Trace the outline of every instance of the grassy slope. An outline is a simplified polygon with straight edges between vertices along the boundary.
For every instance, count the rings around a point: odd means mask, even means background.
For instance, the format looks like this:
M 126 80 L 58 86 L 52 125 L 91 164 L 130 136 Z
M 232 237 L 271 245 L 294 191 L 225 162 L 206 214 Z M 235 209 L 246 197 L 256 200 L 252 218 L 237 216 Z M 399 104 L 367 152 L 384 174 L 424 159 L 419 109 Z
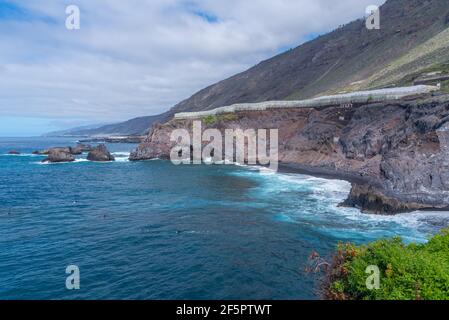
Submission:
M 424 73 L 435 71 L 449 72 L 449 27 L 443 31 L 424 43 L 415 48 L 405 55 L 394 61 L 381 71 L 376 73 L 364 81 L 354 86 L 345 88 L 347 90 L 355 90 L 381 88 L 394 85 L 398 86 L 411 85 L 414 79 Z

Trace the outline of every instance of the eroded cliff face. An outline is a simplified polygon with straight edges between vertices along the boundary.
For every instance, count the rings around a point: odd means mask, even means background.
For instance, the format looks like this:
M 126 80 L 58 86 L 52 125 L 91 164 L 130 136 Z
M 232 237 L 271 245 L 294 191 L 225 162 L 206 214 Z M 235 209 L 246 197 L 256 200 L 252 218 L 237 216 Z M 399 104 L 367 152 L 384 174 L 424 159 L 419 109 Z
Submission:
M 352 181 L 353 185 L 350 195 L 343 205 L 359 207 L 365 211 L 380 213 L 395 213 L 421 209 L 449 209 L 449 95 L 442 96 L 348 107 L 338 106 L 322 108 L 282 109 L 252 112 L 241 112 L 229 117 L 217 117 L 216 122 L 208 125 L 203 124 L 203 128 L 232 129 L 279 129 L 279 160 L 281 164 L 310 172 L 333 174 Z M 172 120 L 168 123 L 156 125 L 147 138 L 130 157 L 131 161 L 158 158 L 167 159 L 175 143 L 170 141 L 170 135 L 173 130 L 181 128 L 191 130 L 193 120 Z

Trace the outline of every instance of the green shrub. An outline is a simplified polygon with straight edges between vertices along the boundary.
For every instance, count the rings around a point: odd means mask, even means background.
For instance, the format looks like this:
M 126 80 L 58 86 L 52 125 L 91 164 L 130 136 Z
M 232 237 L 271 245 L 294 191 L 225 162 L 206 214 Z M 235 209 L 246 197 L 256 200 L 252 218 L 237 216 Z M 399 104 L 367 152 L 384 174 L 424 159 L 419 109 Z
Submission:
M 327 273 L 324 291 L 325 297 L 329 299 L 395 300 L 414 300 L 418 299 L 431 300 L 449 300 L 449 228 L 432 237 L 427 244 L 404 244 L 400 237 L 387 240 L 381 240 L 362 246 L 355 246 L 351 244 L 340 244 L 334 257 L 331 267 Z M 369 274 L 365 273 L 366 268 L 371 265 L 379 266 L 380 272 L 380 289 L 367 289 L 366 280 Z
M 238 120 L 239 118 L 236 114 L 232 113 L 226 113 L 228 114 L 224 114 L 218 115 L 219 116 L 213 115 L 206 116 L 201 120 L 203 121 L 205 125 L 212 125 L 218 122 L 229 122 Z
M 218 120 L 216 116 L 212 115 L 208 115 L 210 116 L 206 116 L 203 118 L 203 122 L 207 125 L 211 125 L 215 124 Z
M 219 120 L 225 122 L 230 122 L 238 120 L 240 118 L 234 113 L 228 113 L 219 116 Z

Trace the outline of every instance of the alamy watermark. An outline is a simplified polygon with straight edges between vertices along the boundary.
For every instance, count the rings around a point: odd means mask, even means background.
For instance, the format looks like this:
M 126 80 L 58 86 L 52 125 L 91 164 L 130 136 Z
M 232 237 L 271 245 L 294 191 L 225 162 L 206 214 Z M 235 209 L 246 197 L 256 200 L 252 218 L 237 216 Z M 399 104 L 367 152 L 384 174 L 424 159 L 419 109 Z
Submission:
M 66 274 L 70 275 L 66 278 L 66 288 L 69 290 L 79 290 L 80 288 L 80 271 L 78 266 L 74 265 L 70 265 L 66 267 Z
M 79 30 L 81 26 L 80 23 L 80 10 L 78 6 L 74 5 L 69 5 L 68 7 L 67 5 L 65 12 L 68 16 L 66 18 L 65 25 L 68 30 Z
M 366 268 L 365 273 L 369 275 L 366 280 L 366 286 L 368 290 L 379 290 L 380 288 L 380 271 L 378 266 L 374 265 L 371 265 Z
M 368 30 L 379 30 L 380 28 L 380 10 L 379 6 L 375 5 L 371 5 L 366 8 L 366 21 L 365 25 Z
M 273 171 L 277 171 L 278 167 L 278 129 L 226 129 L 222 130 L 210 128 L 202 131 L 202 121 L 193 121 L 192 133 L 185 129 L 177 129 L 172 131 L 170 138 L 171 142 L 177 143 L 171 150 L 170 155 L 171 162 L 176 165 L 183 164 L 239 164 L 258 165 L 266 167 Z

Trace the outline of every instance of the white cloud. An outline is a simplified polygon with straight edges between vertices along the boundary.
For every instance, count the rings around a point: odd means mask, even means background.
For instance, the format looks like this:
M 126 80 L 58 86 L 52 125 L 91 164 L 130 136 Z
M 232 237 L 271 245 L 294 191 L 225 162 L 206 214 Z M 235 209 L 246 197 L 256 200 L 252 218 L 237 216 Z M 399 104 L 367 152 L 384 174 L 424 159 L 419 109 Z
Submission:
M 145 0 L 120 1 L 116 0 L 74 0 L 69 2 L 60 0 L 16 1 L 11 2 L 24 9 L 20 14 L 9 17 L 0 15 L 0 116 L 18 116 L 92 120 L 101 122 L 123 120 L 136 116 L 156 114 L 164 111 L 201 88 L 239 72 L 277 53 L 281 48 L 295 47 L 311 34 L 323 33 L 363 15 L 368 4 L 381 4 L 385 0 L 214 0 Z M 81 10 L 81 31 L 69 31 L 65 29 L 65 7 L 69 4 L 77 4 Z

